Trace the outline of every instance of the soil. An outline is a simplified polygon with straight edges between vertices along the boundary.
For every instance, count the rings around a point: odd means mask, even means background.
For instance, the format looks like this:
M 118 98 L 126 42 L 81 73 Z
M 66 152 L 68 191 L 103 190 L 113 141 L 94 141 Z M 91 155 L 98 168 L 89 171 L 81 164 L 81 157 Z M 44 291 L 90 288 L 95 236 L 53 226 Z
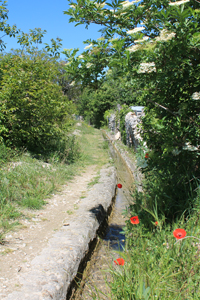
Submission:
M 88 183 L 97 175 L 97 170 L 95 164 L 85 169 L 84 174 L 76 176 L 64 186 L 62 192 L 56 194 L 52 194 L 52 198 L 46 199 L 47 203 L 40 211 L 33 211 L 29 210 L 25 211 L 25 216 L 20 222 L 20 227 L 16 227 L 5 236 L 5 243 L 0 246 L 0 298 L 2 300 L 19 287 L 18 275 L 22 272 L 26 272 L 30 267 L 30 262 L 40 253 L 54 233 L 63 226 L 69 226 L 70 218 L 76 210 L 79 201 L 86 196 L 89 189 Z

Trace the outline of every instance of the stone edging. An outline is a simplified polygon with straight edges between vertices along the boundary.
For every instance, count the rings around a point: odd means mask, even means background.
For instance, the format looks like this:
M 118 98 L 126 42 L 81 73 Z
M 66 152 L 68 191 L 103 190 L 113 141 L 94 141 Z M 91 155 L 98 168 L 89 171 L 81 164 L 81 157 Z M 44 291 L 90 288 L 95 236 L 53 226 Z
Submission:
M 80 264 L 89 250 L 89 244 L 97 237 L 97 231 L 104 220 L 115 196 L 117 179 L 115 168 L 108 166 L 107 168 L 100 171 L 100 176 L 99 183 L 95 184 L 92 189 L 88 192 L 88 196 L 80 201 L 78 211 L 78 219 L 71 219 L 69 222 L 69 226 L 64 226 L 52 236 L 48 243 L 48 246 L 41 251 L 41 253 L 32 260 L 30 269 L 27 273 L 19 274 L 19 281 L 22 286 L 17 288 L 18 289 L 7 296 L 4 300 L 66 300 L 66 296 L 71 284 L 77 273 Z

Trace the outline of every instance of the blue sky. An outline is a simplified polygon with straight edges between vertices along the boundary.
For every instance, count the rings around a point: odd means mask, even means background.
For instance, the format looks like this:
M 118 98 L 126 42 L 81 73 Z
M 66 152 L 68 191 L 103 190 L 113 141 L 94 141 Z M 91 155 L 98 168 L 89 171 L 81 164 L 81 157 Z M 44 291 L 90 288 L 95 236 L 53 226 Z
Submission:
M 75 23 L 69 23 L 69 16 L 62 13 L 69 8 L 69 2 L 66 0 L 21 0 L 7 0 L 7 7 L 9 11 L 8 16 L 8 24 L 12 25 L 16 24 L 23 32 L 28 33 L 29 29 L 40 28 L 47 31 L 47 33 L 43 39 L 44 43 L 50 43 L 51 38 L 57 39 L 55 38 L 58 37 L 62 39 L 63 48 L 80 48 L 81 53 L 86 45 L 82 42 L 88 38 L 96 39 L 102 35 L 97 31 L 101 28 L 96 25 L 90 25 L 88 31 L 83 24 L 75 27 Z M 14 38 L 4 37 L 3 39 L 6 44 L 6 52 L 9 52 L 13 48 L 19 48 L 19 45 Z

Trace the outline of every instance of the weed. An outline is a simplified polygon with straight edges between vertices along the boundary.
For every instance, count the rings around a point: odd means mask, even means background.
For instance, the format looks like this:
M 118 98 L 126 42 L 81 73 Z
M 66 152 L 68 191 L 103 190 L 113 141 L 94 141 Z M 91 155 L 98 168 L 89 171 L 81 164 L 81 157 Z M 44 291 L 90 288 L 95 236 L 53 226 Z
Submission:
M 8 248 L 5 249 L 5 250 L 1 252 L 1 255 L 6 255 L 13 252 L 15 250 Z
M 100 175 L 97 176 L 93 178 L 95 179 L 92 179 L 92 181 L 88 183 L 89 188 L 90 187 L 98 183 L 100 178 Z

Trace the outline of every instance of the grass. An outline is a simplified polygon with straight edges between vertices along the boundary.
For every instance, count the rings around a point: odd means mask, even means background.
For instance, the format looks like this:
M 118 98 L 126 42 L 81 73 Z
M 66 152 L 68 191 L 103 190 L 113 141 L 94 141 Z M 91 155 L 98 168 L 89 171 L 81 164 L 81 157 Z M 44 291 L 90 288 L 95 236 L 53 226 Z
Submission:
M 199 237 L 200 231 L 200 223 L 198 214 L 194 214 L 187 222 L 183 219 L 175 223 L 171 226 L 164 224 L 160 227 L 155 226 L 154 231 L 146 230 L 142 223 L 135 225 L 128 220 L 125 228 L 126 238 L 126 250 L 118 255 L 125 259 L 125 266 L 112 266 L 110 271 L 112 275 L 113 280 L 110 285 L 112 293 L 112 299 L 155 300 L 162 300 L 166 299 L 173 300 L 195 300 L 199 299 L 200 291 L 199 283 L 200 279 L 199 268 L 200 270 L 199 251 L 200 240 L 192 238 L 183 239 L 177 242 L 173 235 L 174 228 L 183 228 L 187 231 L 187 236 L 194 236 Z
M 94 179 L 90 182 L 88 184 L 89 187 L 91 187 L 99 182 L 100 176 L 101 175 L 96 175 L 98 176 L 94 177 Z
M 25 217 L 24 212 L 24 208 L 33 210 L 37 210 L 46 204 L 46 199 L 54 193 L 61 191 L 64 185 L 76 175 L 81 174 L 88 165 L 96 165 L 97 172 L 104 164 L 108 163 L 109 159 L 108 151 L 105 148 L 104 141 L 100 131 L 86 124 L 82 123 L 82 126 L 79 126 L 80 134 L 76 139 L 76 143 L 80 146 L 72 148 L 80 151 L 79 155 L 73 154 L 76 159 L 73 163 L 67 164 L 63 161 L 56 159 L 57 155 L 52 155 L 48 162 L 43 160 L 41 156 L 37 156 L 37 158 L 28 152 L 20 152 L 11 150 L 2 145 L 0 147 L 0 160 L 1 164 L 0 175 L 0 241 L 2 241 L 5 234 L 7 232 L 17 225 L 20 218 Z

